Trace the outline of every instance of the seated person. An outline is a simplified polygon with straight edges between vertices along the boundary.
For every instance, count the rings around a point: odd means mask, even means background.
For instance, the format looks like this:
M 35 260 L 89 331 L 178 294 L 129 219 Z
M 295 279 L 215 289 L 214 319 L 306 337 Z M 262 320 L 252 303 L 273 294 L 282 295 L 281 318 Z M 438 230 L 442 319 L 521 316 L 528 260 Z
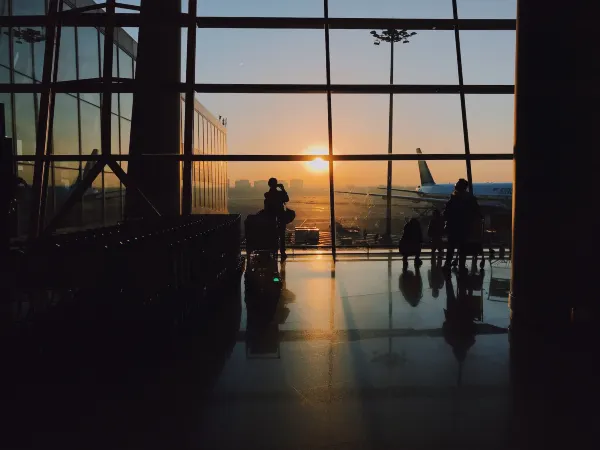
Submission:
M 422 264 L 420 257 L 423 239 L 421 227 L 419 222 L 416 218 L 412 218 L 405 224 L 402 237 L 399 243 L 399 250 L 403 257 L 403 267 L 405 271 L 408 266 L 408 256 L 415 256 L 415 267 L 419 268 Z

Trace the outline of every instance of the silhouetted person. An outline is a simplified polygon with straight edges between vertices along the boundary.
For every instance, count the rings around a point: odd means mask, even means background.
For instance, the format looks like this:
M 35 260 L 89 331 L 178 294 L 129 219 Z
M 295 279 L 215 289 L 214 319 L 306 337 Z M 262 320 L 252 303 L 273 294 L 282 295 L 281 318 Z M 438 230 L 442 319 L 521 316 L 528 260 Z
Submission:
M 399 278 L 399 288 L 404 298 L 410 305 L 414 307 L 418 306 L 422 297 L 422 288 L 423 290 L 422 280 L 419 268 L 416 266 L 414 274 L 412 271 L 408 270 L 403 271 Z
M 285 203 L 289 202 L 289 197 L 283 185 L 278 183 L 277 178 L 270 178 L 268 184 L 270 189 L 264 194 L 265 200 L 265 212 L 270 215 L 273 219 L 277 221 L 281 259 L 283 261 L 287 258 L 285 244 L 285 233 L 286 229 L 285 210 Z
M 402 237 L 399 243 L 399 250 L 403 257 L 403 270 L 408 269 L 408 256 L 415 256 L 415 267 L 419 267 L 423 264 L 420 258 L 421 252 L 421 247 L 423 239 L 421 227 L 419 222 L 416 218 L 412 218 L 405 224 Z
M 462 271 L 466 268 L 466 255 L 464 250 L 464 246 L 472 232 L 474 223 L 480 220 L 481 216 L 476 198 L 467 190 L 468 186 L 468 182 L 464 179 L 459 179 L 452 194 L 450 199 L 447 203 L 443 214 L 446 225 L 446 229 L 448 236 L 448 248 L 445 265 L 446 270 L 450 268 L 454 254 L 454 250 L 458 248 L 459 256 L 459 266 Z
M 433 259 L 436 251 L 436 249 L 441 257 L 443 254 L 443 246 L 444 224 L 444 220 L 440 214 L 439 210 L 435 209 L 432 217 L 428 227 L 428 236 L 430 240 L 431 244 L 431 253 Z

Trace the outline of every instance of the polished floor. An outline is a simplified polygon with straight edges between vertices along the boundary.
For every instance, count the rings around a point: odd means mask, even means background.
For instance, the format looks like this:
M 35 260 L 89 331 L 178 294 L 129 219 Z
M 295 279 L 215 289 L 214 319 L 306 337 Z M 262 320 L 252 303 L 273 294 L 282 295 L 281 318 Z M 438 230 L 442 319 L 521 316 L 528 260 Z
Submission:
M 428 261 L 417 271 L 412 266 L 404 273 L 401 260 L 342 260 L 335 263 L 328 257 L 287 261 L 282 268 L 284 287 L 274 318 L 274 332 L 270 338 L 249 338 L 248 305 L 243 310 L 239 338 L 210 397 L 210 402 L 196 436 L 208 448 L 368 448 L 418 448 L 445 445 L 458 439 L 461 444 L 477 446 L 483 439 L 507 437 L 509 366 L 507 329 L 508 313 L 506 293 L 492 290 L 510 276 L 506 263 L 497 263 L 493 269 L 471 275 L 474 289 L 467 292 L 476 324 L 473 335 L 453 340 L 443 328 L 446 310 L 457 300 L 457 275 L 446 278 L 440 268 Z
M 507 298 L 510 267 L 504 260 L 466 274 L 446 276 L 437 263 L 427 259 L 418 271 L 412 265 L 404 272 L 401 260 L 386 257 L 362 258 L 352 257 L 306 256 L 290 258 L 281 268 L 283 287 L 279 302 L 269 302 L 269 295 L 247 293 L 243 277 L 233 296 L 215 297 L 211 310 L 192 335 L 177 340 L 173 348 L 142 363 L 93 367 L 74 361 L 74 369 L 60 371 L 59 365 L 30 373 L 28 381 L 11 386 L 11 392 L 22 399 L 20 411 L 11 414 L 18 419 L 10 444 L 1 448 L 204 449 L 315 449 L 536 448 L 564 440 L 571 448 L 584 431 L 597 430 L 598 396 L 588 386 L 596 386 L 592 358 L 577 355 L 576 363 L 553 351 L 527 352 L 522 364 L 533 363 L 533 368 L 516 365 L 509 343 Z M 587 401 L 589 409 L 576 409 L 572 400 Z M 154 350 L 149 342 L 147 351 L 152 357 Z

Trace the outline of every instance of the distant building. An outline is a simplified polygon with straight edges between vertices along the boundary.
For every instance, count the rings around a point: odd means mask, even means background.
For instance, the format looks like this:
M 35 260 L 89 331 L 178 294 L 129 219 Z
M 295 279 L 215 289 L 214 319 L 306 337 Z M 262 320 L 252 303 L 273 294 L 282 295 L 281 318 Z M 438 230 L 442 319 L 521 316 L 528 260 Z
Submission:
M 244 190 L 248 190 L 251 188 L 250 181 L 248 180 L 236 180 L 235 183 L 235 188 L 237 189 Z
M 299 179 L 292 179 L 290 182 L 290 189 L 293 190 L 302 190 L 304 186 L 304 184 L 303 180 Z
M 267 180 L 257 180 L 255 181 L 254 182 L 254 189 L 257 190 L 261 190 L 265 192 L 268 191 L 268 184 Z

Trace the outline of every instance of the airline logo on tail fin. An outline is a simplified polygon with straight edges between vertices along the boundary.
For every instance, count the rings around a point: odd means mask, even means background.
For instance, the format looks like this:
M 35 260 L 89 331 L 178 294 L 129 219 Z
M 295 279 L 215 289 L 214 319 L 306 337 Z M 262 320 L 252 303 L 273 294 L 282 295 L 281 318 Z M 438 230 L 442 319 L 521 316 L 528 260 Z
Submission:
M 436 184 L 434 180 L 426 162 L 419 159 L 418 165 L 421 183 L 422 186 L 434 185 Z M 416 149 L 417 154 L 423 154 L 420 148 Z

